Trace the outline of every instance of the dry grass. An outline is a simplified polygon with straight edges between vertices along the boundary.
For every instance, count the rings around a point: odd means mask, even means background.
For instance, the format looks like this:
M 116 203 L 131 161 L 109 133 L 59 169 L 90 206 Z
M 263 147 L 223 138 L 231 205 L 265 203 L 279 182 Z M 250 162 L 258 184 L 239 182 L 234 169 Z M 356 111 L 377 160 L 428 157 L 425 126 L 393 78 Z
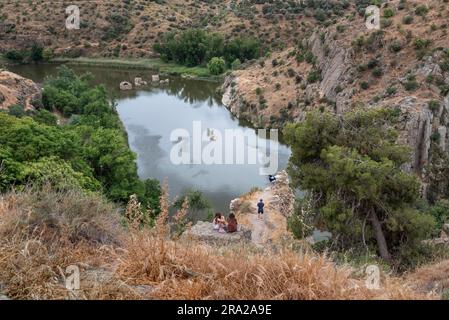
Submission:
M 289 299 L 297 300 L 310 299 L 424 299 L 433 297 L 428 295 L 415 293 L 412 287 L 397 279 L 383 277 L 382 290 L 370 290 L 366 288 L 363 279 L 354 279 L 351 267 L 337 267 L 325 257 L 309 253 L 299 254 L 288 249 L 278 253 L 252 253 L 246 247 L 235 248 L 217 253 L 216 249 L 199 245 L 192 246 L 176 242 L 157 239 L 150 235 L 142 233 L 134 236 L 126 246 L 126 252 L 119 264 L 117 276 L 133 284 L 146 284 L 154 287 L 150 297 L 160 299 Z
M 449 260 L 445 260 L 438 263 L 427 266 L 422 267 L 410 274 L 406 276 L 407 280 L 415 284 L 419 291 L 424 292 L 430 292 L 432 291 L 438 294 L 446 294 L 449 290 Z
M 116 209 L 94 196 L 84 196 L 75 192 L 56 193 L 50 190 L 38 193 L 30 192 L 6 194 L 0 200 L 0 280 L 5 294 L 14 299 L 64 299 L 77 297 L 83 299 L 395 299 L 418 299 L 435 297 L 417 293 L 399 279 L 384 277 L 382 290 L 372 291 L 365 288 L 363 279 L 356 279 L 350 267 L 339 267 L 323 256 L 286 250 L 275 253 L 268 251 L 261 253 L 249 247 L 217 248 L 171 240 L 159 231 L 145 229 L 128 231 L 120 226 Z M 64 271 L 67 265 L 77 264 L 81 270 L 81 291 L 69 292 L 64 285 Z

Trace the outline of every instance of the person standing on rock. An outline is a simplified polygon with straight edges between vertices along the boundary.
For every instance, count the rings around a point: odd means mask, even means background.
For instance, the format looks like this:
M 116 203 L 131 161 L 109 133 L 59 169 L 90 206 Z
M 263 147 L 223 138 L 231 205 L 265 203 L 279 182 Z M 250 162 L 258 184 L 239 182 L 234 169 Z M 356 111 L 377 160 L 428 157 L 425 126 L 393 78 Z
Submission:
M 257 203 L 258 211 L 258 218 L 261 219 L 263 214 L 264 214 L 264 205 L 265 205 L 263 201 L 263 199 L 259 199 L 261 200 Z

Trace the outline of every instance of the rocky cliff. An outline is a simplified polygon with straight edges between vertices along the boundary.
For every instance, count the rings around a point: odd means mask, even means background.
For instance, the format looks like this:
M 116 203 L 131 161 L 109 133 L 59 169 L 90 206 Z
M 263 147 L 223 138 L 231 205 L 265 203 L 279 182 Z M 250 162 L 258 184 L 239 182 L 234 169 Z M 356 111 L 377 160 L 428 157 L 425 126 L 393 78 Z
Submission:
M 34 109 L 33 103 L 39 100 L 41 93 L 41 89 L 31 80 L 22 77 L 18 75 L 11 72 L 5 71 L 0 71 L 0 109 L 5 109 L 12 105 L 18 104 L 22 105 L 26 109 Z
M 437 9 L 445 10 L 438 1 L 429 1 L 425 18 L 416 16 L 416 7 L 409 5 L 404 6 L 398 1 L 391 1 L 387 8 L 393 9 L 394 16 L 384 21 L 381 30 L 368 30 L 362 17 L 354 17 L 350 20 L 341 19 L 338 24 L 319 28 L 295 45 L 258 61 L 248 68 L 234 72 L 228 76 L 222 87 L 223 102 L 234 115 L 247 119 L 256 126 L 282 127 L 284 123 L 291 121 L 301 121 L 307 112 L 313 110 L 329 110 L 340 113 L 365 107 L 383 107 L 397 109 L 401 115 L 397 128 L 400 133 L 400 141 L 410 146 L 412 153 L 411 159 L 404 169 L 415 172 L 423 179 L 425 189 L 428 182 L 428 171 L 434 160 L 433 155 L 438 151 L 449 156 L 449 55 L 447 23 Z M 408 20 L 414 18 L 413 23 L 403 22 Z

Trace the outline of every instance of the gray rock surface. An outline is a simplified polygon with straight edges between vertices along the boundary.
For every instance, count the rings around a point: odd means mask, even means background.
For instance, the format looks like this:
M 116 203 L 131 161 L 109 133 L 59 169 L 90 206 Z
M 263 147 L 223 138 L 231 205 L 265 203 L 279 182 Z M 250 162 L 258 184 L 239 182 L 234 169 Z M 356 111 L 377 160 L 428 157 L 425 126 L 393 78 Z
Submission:
M 227 245 L 232 244 L 249 242 L 251 239 L 251 231 L 246 229 L 239 225 L 239 231 L 232 233 L 221 233 L 213 229 L 213 224 L 209 222 L 200 221 L 182 235 L 183 239 L 189 239 L 203 242 L 208 244 L 219 245 Z

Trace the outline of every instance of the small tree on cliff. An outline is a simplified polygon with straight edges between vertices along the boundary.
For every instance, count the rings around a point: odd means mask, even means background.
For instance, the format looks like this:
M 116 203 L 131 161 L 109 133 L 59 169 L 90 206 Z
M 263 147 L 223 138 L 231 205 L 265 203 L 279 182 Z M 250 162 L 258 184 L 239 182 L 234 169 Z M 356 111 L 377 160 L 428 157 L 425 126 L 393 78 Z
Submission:
M 348 247 L 362 242 L 367 246 L 376 245 L 381 258 L 391 262 L 393 252 L 398 252 L 401 246 L 412 246 L 431 232 L 434 222 L 432 217 L 415 209 L 415 202 L 419 197 L 419 181 L 414 175 L 403 172 L 400 167 L 409 160 L 409 152 L 407 148 L 396 143 L 397 133 L 391 126 L 397 115 L 394 110 L 382 109 L 372 109 L 368 111 L 361 111 L 350 113 L 343 117 L 328 113 L 310 113 L 303 123 L 288 125 L 284 131 L 286 140 L 292 147 L 292 154 L 288 169 L 295 187 L 299 187 L 310 194 L 316 216 L 316 222 L 323 224 L 335 235 L 340 247 Z

